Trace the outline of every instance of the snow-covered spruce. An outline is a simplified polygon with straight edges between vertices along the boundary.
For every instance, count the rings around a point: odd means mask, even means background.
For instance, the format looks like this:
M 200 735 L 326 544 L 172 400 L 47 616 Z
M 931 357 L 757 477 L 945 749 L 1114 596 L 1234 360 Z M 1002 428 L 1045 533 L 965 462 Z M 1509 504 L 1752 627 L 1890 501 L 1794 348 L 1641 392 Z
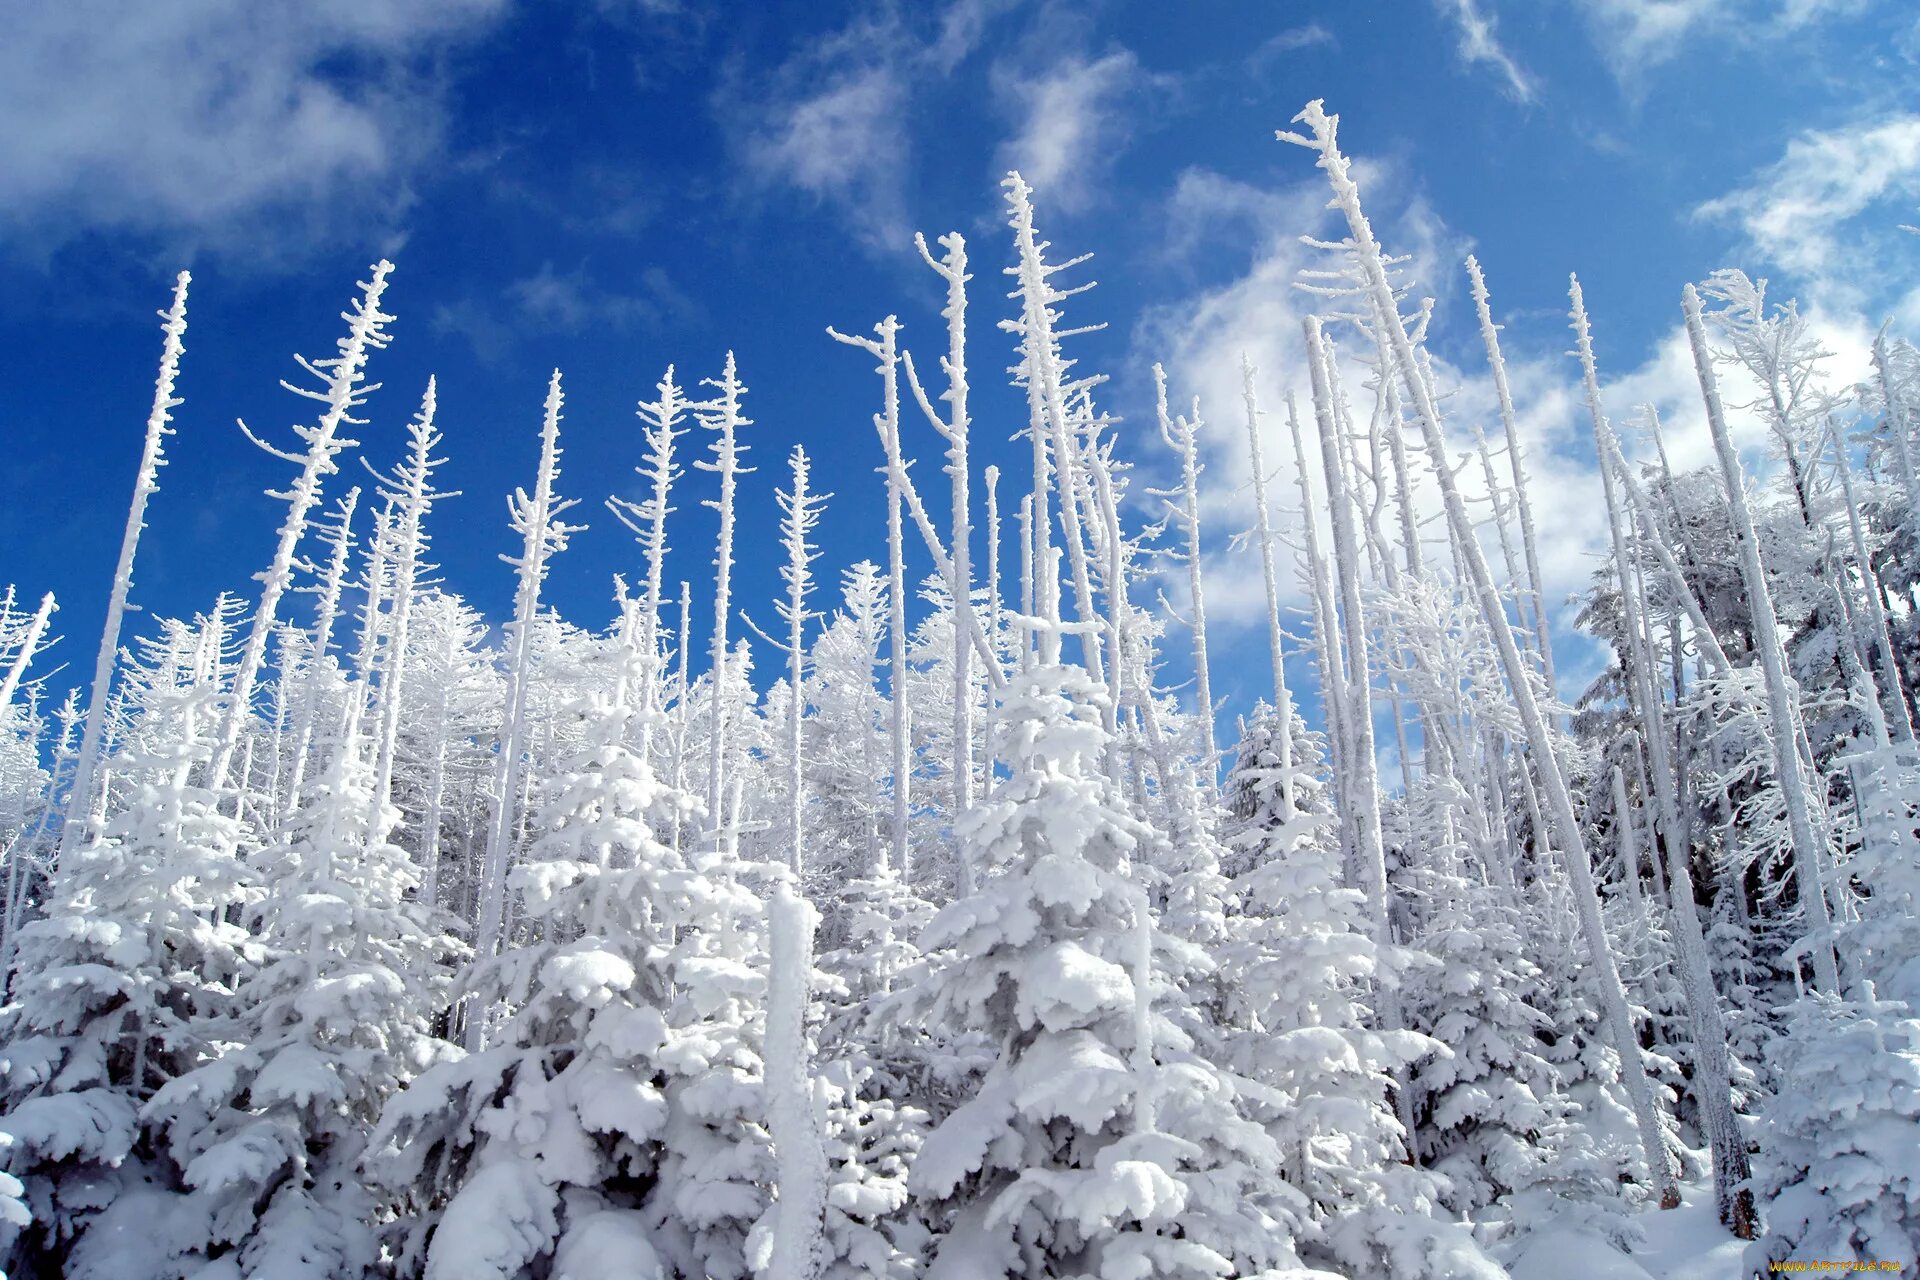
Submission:
M 375 810 L 367 745 L 351 728 L 280 838 L 248 859 L 255 880 L 275 886 L 244 913 L 259 955 L 237 986 L 229 1014 L 208 1021 L 204 1033 L 223 1042 L 218 1055 L 163 1085 L 144 1108 L 205 1219 L 190 1247 L 210 1259 L 231 1248 L 243 1275 L 345 1280 L 363 1276 L 379 1257 L 375 1205 L 361 1164 L 367 1133 L 383 1106 L 421 1070 L 457 1050 L 431 1033 L 457 948 L 414 897 L 415 874 L 404 851 L 379 836 L 395 817 L 390 807 Z
M 1835 1263 L 1893 1263 L 1905 1269 L 1920 1259 L 1920 1023 L 1905 1005 L 1808 993 L 1789 1010 L 1779 1051 L 1781 1076 L 1794 1083 L 1774 1097 L 1763 1114 L 1755 1163 L 1757 1192 L 1766 1206 L 1767 1230 L 1746 1252 L 1746 1268 L 1755 1277 L 1770 1274 L 1772 1263 L 1791 1258 Z
M 142 656 L 138 728 L 107 764 L 126 800 L 98 837 L 71 850 L 54 875 L 42 917 L 22 926 L 11 1003 L 0 1011 L 2 1128 L 13 1139 L 4 1157 L 34 1220 L 16 1243 L 17 1274 L 55 1273 L 101 1280 L 126 1274 L 127 1248 L 171 1259 L 191 1249 L 194 1226 L 208 1216 L 185 1198 L 185 1163 L 140 1114 L 157 1091 L 217 1059 L 231 1039 L 239 988 L 251 980 L 262 958 L 259 944 L 229 917 L 257 896 L 254 876 L 238 857 L 243 826 L 221 811 L 217 795 L 195 781 L 212 758 L 220 717 L 212 671 L 216 636 L 202 616 L 195 625 L 170 621 Z M 158 1237 L 146 1235 L 151 1223 L 168 1225 Z
M 982 876 L 976 893 L 945 908 L 928 926 L 921 943 L 934 957 L 913 1002 L 933 1026 L 976 1029 L 1002 1048 L 963 1104 L 938 1123 L 914 1165 L 909 1186 L 944 1210 L 944 1231 L 930 1275 L 1252 1276 L 1299 1267 L 1292 1240 L 1301 1207 L 1278 1178 L 1282 1152 L 1272 1137 L 1239 1113 L 1237 1076 L 1197 1056 L 1165 1010 L 1180 994 L 1161 980 L 1168 957 L 1127 868 L 1150 831 L 1106 803 L 1095 767 L 1107 747 L 1088 678 L 1074 668 L 1041 664 L 1012 678 L 993 712 L 995 757 L 1009 773 L 968 815 L 959 832 Z

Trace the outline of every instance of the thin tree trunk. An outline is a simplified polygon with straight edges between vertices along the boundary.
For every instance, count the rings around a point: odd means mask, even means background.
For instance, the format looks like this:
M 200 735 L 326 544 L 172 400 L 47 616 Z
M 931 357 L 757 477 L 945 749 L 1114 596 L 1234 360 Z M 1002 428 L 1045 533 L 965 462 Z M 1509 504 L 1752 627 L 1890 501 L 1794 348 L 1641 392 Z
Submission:
M 1294 809 L 1294 794 L 1292 732 L 1293 703 L 1285 671 L 1277 569 L 1266 484 L 1267 478 L 1260 438 L 1253 366 L 1242 356 L 1243 396 L 1246 408 L 1249 455 L 1255 508 L 1255 534 L 1261 558 L 1275 711 L 1276 746 L 1280 757 L 1282 802 L 1290 814 Z
M 564 548 L 568 534 L 577 530 L 560 522 L 560 516 L 578 500 L 561 500 L 553 490 L 559 474 L 559 427 L 564 399 L 558 369 L 552 374 L 544 407 L 540 457 L 533 496 L 517 492 L 513 508 L 514 522 L 523 536 L 522 554 L 514 561 L 519 580 L 511 641 L 508 699 L 502 742 L 496 812 L 489 827 L 475 949 L 476 959 L 482 960 L 495 955 L 506 933 L 506 877 L 516 838 L 522 793 L 526 777 L 525 759 L 533 634 L 539 614 L 541 591 L 549 555 Z M 485 1042 L 486 1010 L 473 1010 L 467 1025 L 468 1049 L 476 1050 Z
M 84 838 L 110 688 L 133 577 L 136 553 L 149 498 L 158 489 L 157 472 L 164 463 L 164 437 L 170 433 L 171 410 L 185 401 L 173 395 L 186 331 L 186 303 L 191 274 L 182 270 L 177 277 L 172 304 L 163 317 L 163 352 L 136 478 L 91 683 L 80 748 L 70 789 L 56 862 L 66 857 Z
M 1466 263 L 1472 282 L 1472 290 L 1500 410 L 1507 446 L 1527 571 L 1526 589 L 1531 601 L 1537 648 L 1550 697 L 1558 698 L 1557 681 L 1551 642 L 1551 622 L 1545 605 L 1544 580 L 1539 560 L 1537 531 L 1529 493 L 1514 407 L 1498 335 L 1499 327 L 1492 318 L 1488 291 L 1478 259 L 1470 255 Z
M 240 741 L 270 633 L 276 622 L 280 601 L 291 584 L 295 554 L 313 508 L 320 498 L 322 478 L 334 471 L 337 454 L 356 443 L 338 435 L 341 426 L 358 424 L 350 414 L 364 399 L 363 375 L 368 355 L 389 343 L 383 326 L 394 318 L 378 309 L 393 265 L 384 259 L 373 266 L 371 277 L 348 313 L 349 331 L 337 357 L 312 362 L 296 357 L 300 364 L 324 384 L 325 391 L 313 391 L 282 383 L 288 390 L 326 405 L 314 427 L 296 429 L 307 448 L 303 456 L 276 449 L 248 433 L 264 449 L 303 468 L 286 492 L 271 495 L 285 498 L 289 508 L 278 532 L 274 555 L 260 578 L 263 592 L 233 682 L 208 777 L 212 791 L 226 787 L 232 759 Z
M 1696 371 L 1727 493 L 1743 581 L 1754 623 L 1755 645 L 1765 679 L 1777 776 L 1786 806 L 1793 844 L 1797 888 L 1806 917 L 1816 982 L 1826 993 L 1840 993 L 1826 894 L 1820 864 L 1825 845 L 1815 826 L 1813 801 L 1798 747 L 1800 733 L 1795 704 L 1797 689 L 1789 672 L 1752 519 L 1746 502 L 1743 471 L 1729 435 L 1704 330 L 1698 295 L 1690 283 L 1683 292 L 1683 308 Z

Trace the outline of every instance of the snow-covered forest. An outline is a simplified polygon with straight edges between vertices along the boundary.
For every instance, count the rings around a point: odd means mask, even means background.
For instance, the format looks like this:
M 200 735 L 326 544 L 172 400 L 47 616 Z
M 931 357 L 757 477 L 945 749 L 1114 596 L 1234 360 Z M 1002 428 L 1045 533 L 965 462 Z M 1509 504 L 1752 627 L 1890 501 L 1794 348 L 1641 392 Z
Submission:
M 151 414 L 98 473 L 116 491 L 141 439 L 104 633 L 62 639 L 91 669 L 48 686 L 59 617 L 29 563 L 0 566 L 0 884 L 0 1269 L 17 1280 L 738 1280 L 1640 1276 L 1663 1215 L 1699 1212 L 1747 1275 L 1805 1260 L 1916 1263 L 1920 1228 L 1920 349 L 1885 329 L 1864 382 L 1843 381 L 1797 305 L 1736 268 L 1672 287 L 1710 434 L 1681 469 L 1659 417 L 1604 399 L 1593 317 L 1571 281 L 1568 343 L 1606 503 L 1582 514 L 1608 541 L 1578 616 L 1611 657 L 1584 688 L 1557 670 L 1532 483 L 1501 348 L 1499 281 L 1462 262 L 1498 412 L 1478 421 L 1427 346 L 1433 285 L 1375 237 L 1333 116 L 1313 102 L 1278 135 L 1288 162 L 1324 179 L 1336 239 L 1314 239 L 1295 369 L 1246 367 L 1238 401 L 1203 404 L 1156 367 L 1157 421 L 1117 423 L 1075 341 L 1104 315 L 1083 250 L 1046 241 L 1047 192 L 1007 174 L 1001 234 L 916 242 L 947 327 L 910 352 L 896 319 L 794 339 L 872 368 L 871 434 L 821 445 L 870 451 L 870 492 L 819 493 L 806 451 L 765 448 L 744 365 L 668 368 L 639 395 L 634 488 L 567 471 L 564 376 L 553 373 L 498 540 L 515 587 L 511 617 L 483 617 L 435 567 L 444 456 L 462 446 L 426 384 L 411 422 L 367 406 L 406 300 L 403 271 L 378 261 L 350 293 L 333 353 L 298 361 L 299 426 L 245 433 L 283 468 L 280 521 L 252 582 L 209 582 L 192 617 L 139 613 L 139 547 L 150 505 L 206 500 L 165 483 L 181 367 L 192 362 L 187 273 L 164 311 Z M 1224 550 L 1259 574 L 1270 690 L 1251 706 L 1215 701 L 1206 572 Z M 563 619 L 545 597 L 587 521 L 624 523 L 635 546 L 600 616 Z M 1205 459 L 1245 450 L 1253 523 L 1215 528 Z M 780 559 L 781 595 L 744 599 L 732 572 L 743 556 Z M 1026 418 L 974 417 L 971 386 L 1009 376 Z M 817 531 L 829 520 L 867 532 L 867 559 L 828 564 Z M 974 439 L 1018 433 L 1018 467 L 980 466 Z

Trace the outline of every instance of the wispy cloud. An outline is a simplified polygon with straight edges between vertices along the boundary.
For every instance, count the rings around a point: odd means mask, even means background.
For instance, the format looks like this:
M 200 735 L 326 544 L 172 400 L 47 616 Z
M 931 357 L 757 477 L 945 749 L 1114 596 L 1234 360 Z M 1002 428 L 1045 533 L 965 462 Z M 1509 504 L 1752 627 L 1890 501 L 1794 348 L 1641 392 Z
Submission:
M 748 170 L 763 182 L 778 181 L 794 187 L 820 201 L 833 201 L 853 217 L 855 224 L 869 240 L 890 241 L 899 239 L 903 221 L 900 178 L 910 144 L 901 122 L 907 92 L 899 69 L 887 62 L 845 71 L 816 93 L 785 103 L 779 125 L 745 136 L 740 151 Z
M 1874 240 L 1873 228 L 1860 226 L 1861 216 L 1874 208 L 1885 208 L 1884 231 L 1891 232 L 1904 209 L 1920 198 L 1920 114 L 1895 113 L 1862 120 L 1837 129 L 1809 131 L 1790 141 L 1779 159 L 1753 176 L 1746 185 L 1697 207 L 1695 217 L 1732 223 L 1764 258 L 1812 285 L 1831 289 L 1864 286 L 1870 282 L 1856 276 L 1880 269 L 1874 255 L 1860 253 L 1862 233 Z
M 1285 29 L 1263 41 L 1256 52 L 1257 55 L 1273 55 L 1303 48 L 1333 44 L 1334 38 L 1331 32 L 1317 21 L 1302 26 Z
M 1477 0 L 1434 0 L 1436 8 L 1455 27 L 1457 56 L 1469 67 L 1484 67 L 1491 71 L 1504 94 L 1517 102 L 1532 103 L 1537 96 L 1534 78 L 1526 72 L 1499 41 L 1494 18 L 1482 9 Z
M 1331 31 L 1319 22 L 1311 22 L 1301 26 L 1284 29 L 1267 38 L 1246 55 L 1245 65 L 1252 75 L 1261 76 L 1267 74 L 1275 62 L 1290 53 L 1305 49 L 1334 46 L 1337 42 Z
M 1871 0 L 1579 0 L 1591 39 L 1619 82 L 1631 88 L 1649 71 L 1680 56 L 1694 41 L 1708 37 L 1737 42 L 1771 41 L 1798 35 L 1827 21 L 1865 10 Z
M 694 315 L 698 307 L 661 267 L 648 267 L 630 289 L 612 289 L 590 275 L 586 262 L 563 272 L 545 261 L 538 270 L 510 282 L 497 300 L 469 299 L 437 306 L 431 322 L 435 333 L 458 335 L 466 340 L 480 359 L 491 364 L 505 356 L 515 342 L 544 335 L 572 335 L 597 326 L 622 331 L 636 328 L 657 329 L 673 319 Z
M 1679 54 L 1685 38 L 1717 16 L 1727 0 L 1581 0 L 1592 37 L 1617 77 L 1623 79 L 1636 72 L 1661 63 Z
M 762 192 L 788 188 L 835 207 L 868 245 L 896 252 L 907 240 L 904 193 L 913 157 L 908 121 L 918 80 L 949 75 L 978 48 L 992 20 L 1010 5 L 1004 0 L 955 0 L 927 34 L 912 28 L 894 11 L 864 16 L 807 44 L 763 74 L 734 69 L 714 92 L 712 106 L 748 185 Z
M 995 68 L 994 80 L 997 92 L 1019 107 L 1017 131 L 999 148 L 998 166 L 1018 170 L 1054 208 L 1073 210 L 1090 204 L 1100 174 L 1111 164 L 1128 131 L 1128 98 L 1147 86 L 1149 79 L 1132 51 L 1118 50 L 1096 59 L 1071 57 L 1034 72 L 1022 72 L 1004 63 Z
M 421 0 L 401 6 L 339 5 L 319 0 L 288 0 L 265 21 L 248 6 L 205 0 L 134 6 L 78 1 L 23 7 L 9 14 L 7 39 L 0 42 L 0 115 L 18 126 L 0 132 L 0 233 L 17 248 L 45 253 L 89 232 L 129 233 L 162 241 L 176 252 L 211 246 L 254 258 L 333 243 L 350 226 L 359 237 L 392 233 L 408 201 L 408 183 L 439 149 L 443 104 L 431 54 L 484 29 L 504 10 L 504 0 Z

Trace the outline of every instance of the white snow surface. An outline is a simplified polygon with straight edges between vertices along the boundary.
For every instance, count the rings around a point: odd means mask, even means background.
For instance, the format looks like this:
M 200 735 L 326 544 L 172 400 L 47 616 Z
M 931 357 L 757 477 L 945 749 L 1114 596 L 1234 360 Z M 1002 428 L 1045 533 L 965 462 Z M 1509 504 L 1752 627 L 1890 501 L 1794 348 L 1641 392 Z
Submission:
M 1663 1280 L 1735 1280 L 1739 1275 L 1745 1242 L 1736 1238 L 1716 1219 L 1711 1182 L 1691 1182 L 1682 1185 L 1682 1206 L 1669 1211 L 1648 1205 L 1633 1220 L 1644 1234 L 1644 1244 L 1629 1254 L 1594 1230 L 1570 1224 L 1545 1226 L 1534 1230 L 1506 1267 L 1514 1280 Z

